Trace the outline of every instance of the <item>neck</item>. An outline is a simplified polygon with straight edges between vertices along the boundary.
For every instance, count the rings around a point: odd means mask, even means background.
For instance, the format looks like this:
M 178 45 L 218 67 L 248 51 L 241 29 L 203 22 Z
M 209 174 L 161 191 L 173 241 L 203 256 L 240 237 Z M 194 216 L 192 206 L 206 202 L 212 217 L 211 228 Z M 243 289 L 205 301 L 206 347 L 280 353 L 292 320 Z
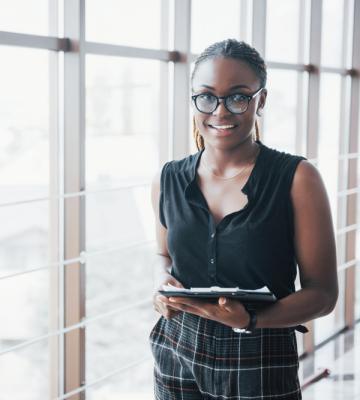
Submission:
M 251 163 L 258 153 L 258 148 L 259 146 L 251 136 L 236 147 L 229 149 L 222 149 L 207 145 L 203 153 L 201 162 L 206 163 L 206 169 L 212 168 L 211 169 L 214 173 L 221 176 L 226 176 L 231 175 L 236 172 L 241 168 Z

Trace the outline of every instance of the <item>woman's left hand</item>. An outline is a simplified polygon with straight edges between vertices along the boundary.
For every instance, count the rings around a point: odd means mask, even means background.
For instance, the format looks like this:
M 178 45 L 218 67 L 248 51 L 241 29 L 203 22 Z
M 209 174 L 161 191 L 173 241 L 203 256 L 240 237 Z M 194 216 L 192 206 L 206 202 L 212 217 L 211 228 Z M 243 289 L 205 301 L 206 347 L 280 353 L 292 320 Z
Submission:
M 171 307 L 222 323 L 231 327 L 242 328 L 247 326 L 250 318 L 249 314 L 243 305 L 239 301 L 220 296 L 217 303 L 212 303 L 201 300 L 183 297 L 171 297 L 166 300 Z

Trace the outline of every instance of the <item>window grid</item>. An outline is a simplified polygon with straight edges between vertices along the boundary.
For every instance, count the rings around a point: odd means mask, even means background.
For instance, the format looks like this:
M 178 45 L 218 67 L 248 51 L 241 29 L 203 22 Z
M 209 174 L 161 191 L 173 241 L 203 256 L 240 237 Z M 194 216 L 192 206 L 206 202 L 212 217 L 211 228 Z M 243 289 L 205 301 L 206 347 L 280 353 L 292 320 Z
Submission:
M 66 65 L 78 74 L 74 84 L 76 95 L 75 113 L 69 119 L 73 118 L 81 129 L 74 129 L 80 133 L 78 139 L 78 150 L 66 164 L 65 174 L 78 170 L 80 181 L 84 178 L 83 154 L 84 116 L 84 89 L 81 74 L 84 74 L 84 53 L 153 59 L 157 59 L 165 62 L 166 68 L 171 62 L 174 68 L 173 77 L 172 104 L 169 113 L 173 136 L 162 135 L 173 143 L 171 147 L 166 142 L 162 149 L 161 163 L 166 156 L 181 157 L 187 154 L 188 140 L 183 132 L 189 128 L 181 121 L 187 121 L 189 116 L 186 104 L 189 93 L 188 84 L 189 66 L 195 55 L 189 53 L 189 41 L 190 11 L 191 5 L 190 0 L 184 1 L 175 0 L 172 18 L 180 24 L 174 24 L 175 51 L 165 51 L 86 42 L 83 36 L 78 49 L 72 48 L 73 40 L 66 38 L 62 38 L 6 32 L 0 32 L 0 45 L 6 45 L 45 49 L 56 52 L 64 52 Z M 346 208 L 351 206 L 350 201 L 355 201 L 360 187 L 351 187 L 351 182 L 356 182 L 359 121 L 358 117 L 359 99 L 360 43 L 353 41 L 351 68 L 340 68 L 320 66 L 321 29 L 321 1 L 311 0 L 311 31 L 310 64 L 294 64 L 271 61 L 268 66 L 275 69 L 301 71 L 309 74 L 308 95 L 309 99 L 307 121 L 308 125 L 307 148 L 305 154 L 315 162 L 317 154 L 317 138 L 319 109 L 318 104 L 320 82 L 319 73 L 329 72 L 351 78 L 349 128 L 349 146 L 340 150 L 339 160 L 354 160 L 351 170 L 346 169 L 349 177 L 346 189 L 338 188 L 338 196 L 346 196 Z M 80 201 L 89 191 L 82 190 L 83 184 L 75 183 L 75 187 L 66 188 L 66 193 L 55 197 L 59 202 L 60 217 L 64 199 L 68 197 L 76 197 L 80 203 L 75 206 L 75 214 L 79 223 L 77 229 L 80 248 L 63 257 L 64 260 L 41 268 L 50 268 L 54 266 L 81 265 L 82 257 L 70 257 L 76 254 L 84 254 L 84 219 L 79 217 L 84 210 L 84 203 Z M 348 258 L 339 266 L 339 270 L 346 270 L 346 283 L 351 287 L 350 294 L 347 298 L 346 323 L 350 327 L 354 322 L 354 280 L 355 266 L 359 265 L 354 253 L 354 241 L 346 240 Z M 255 0 L 253 4 L 253 22 L 253 26 L 258 28 L 253 30 L 253 45 L 264 53 L 265 37 L 266 1 Z M 84 35 L 84 0 L 78 0 L 69 7 L 70 2 L 65 0 L 65 21 L 74 26 L 65 28 L 65 35 L 70 37 L 68 30 L 75 29 L 76 35 Z M 345 1 L 345 7 L 354 7 L 354 22 L 352 37 L 358 37 L 360 30 L 360 3 Z M 347 239 L 347 232 L 357 233 L 356 212 L 350 215 L 343 228 L 337 230 L 337 235 L 343 235 Z M 76 276 L 80 285 L 72 289 L 77 297 L 77 305 L 82 305 L 86 295 L 81 290 L 81 274 Z M 312 335 L 311 339 L 305 343 L 305 348 L 308 352 L 314 349 L 313 332 L 312 324 L 310 324 Z M 164 93 L 169 93 L 168 74 L 163 74 Z M 72 152 L 69 146 L 70 138 L 65 138 L 65 157 Z M 84 376 L 79 370 L 76 385 L 84 385 Z M 74 225 L 67 225 L 65 229 L 65 237 L 71 238 L 69 230 L 74 230 Z M 71 98 L 65 87 L 65 106 L 71 104 Z M 74 324 L 55 333 L 60 334 L 78 325 Z M 173 109 L 182 110 L 178 120 L 174 114 Z M 69 378 L 70 364 L 66 364 L 65 373 Z M 60 388 L 59 399 L 68 397 Z M 71 78 L 65 72 L 65 86 Z M 51 199 L 41 198 L 26 201 L 41 201 Z M 350 194 L 355 194 L 355 200 L 348 199 Z M 81 349 L 80 359 L 84 357 L 84 348 Z M 74 54 L 76 58 L 75 65 L 71 65 Z M 65 109 L 65 126 L 68 122 Z M 64 126 L 65 136 L 69 127 Z M 56 73 L 55 69 L 56 61 L 51 70 Z M 298 138 L 297 143 L 302 143 L 303 139 Z M 345 94 L 345 79 L 342 85 Z M 60 218 L 60 233 L 63 222 Z M 120 190 L 124 188 L 114 188 L 109 190 Z M 164 29 L 163 36 L 168 35 Z M 60 286 L 64 286 L 60 278 Z M 2 206 L 16 205 L 14 203 Z M 68 311 L 74 306 L 68 306 Z M 80 319 L 78 314 L 74 319 Z M 67 385 L 65 392 L 70 389 Z M 343 60 L 347 57 L 344 53 Z

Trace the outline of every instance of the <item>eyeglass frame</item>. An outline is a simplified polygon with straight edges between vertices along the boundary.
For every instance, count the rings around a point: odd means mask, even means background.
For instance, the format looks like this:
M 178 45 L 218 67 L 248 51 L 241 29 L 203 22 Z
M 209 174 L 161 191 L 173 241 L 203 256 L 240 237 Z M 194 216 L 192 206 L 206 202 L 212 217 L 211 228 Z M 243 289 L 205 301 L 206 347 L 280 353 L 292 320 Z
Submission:
M 216 106 L 214 110 L 210 112 L 205 112 L 198 109 L 196 101 L 197 97 L 208 93 L 201 93 L 196 95 L 192 95 L 191 98 L 195 105 L 196 109 L 200 112 L 205 114 L 209 114 L 209 115 L 215 112 L 218 107 L 220 103 L 220 99 L 222 99 L 225 107 L 230 113 L 240 115 L 238 114 L 242 114 L 246 112 L 249 106 L 250 101 L 254 98 L 264 89 L 266 89 L 264 87 L 260 87 L 256 92 L 251 95 L 247 95 L 242 93 L 235 93 L 225 96 L 217 96 L 211 93 L 210 92 L 211 96 L 215 97 L 217 102 Z M 229 109 L 226 104 L 227 99 L 232 96 L 236 95 L 239 94 L 243 96 L 247 99 L 247 106 L 245 110 L 241 112 L 234 112 L 230 110 Z

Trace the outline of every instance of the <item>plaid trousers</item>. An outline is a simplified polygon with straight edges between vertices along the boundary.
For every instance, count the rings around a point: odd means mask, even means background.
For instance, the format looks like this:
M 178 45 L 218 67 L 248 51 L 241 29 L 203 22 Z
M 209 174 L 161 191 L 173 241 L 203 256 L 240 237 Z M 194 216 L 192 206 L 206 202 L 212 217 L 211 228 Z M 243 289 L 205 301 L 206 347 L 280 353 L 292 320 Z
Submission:
M 180 311 L 173 319 L 169 320 L 161 316 L 151 330 L 149 340 L 154 360 L 154 392 L 156 400 L 165 400 L 180 399 L 184 400 L 243 399 L 250 399 L 254 400 L 267 399 L 297 400 L 302 399 L 298 376 L 299 365 L 296 338 L 294 328 L 260 328 L 249 334 L 233 332 L 232 328 L 218 322 Z

